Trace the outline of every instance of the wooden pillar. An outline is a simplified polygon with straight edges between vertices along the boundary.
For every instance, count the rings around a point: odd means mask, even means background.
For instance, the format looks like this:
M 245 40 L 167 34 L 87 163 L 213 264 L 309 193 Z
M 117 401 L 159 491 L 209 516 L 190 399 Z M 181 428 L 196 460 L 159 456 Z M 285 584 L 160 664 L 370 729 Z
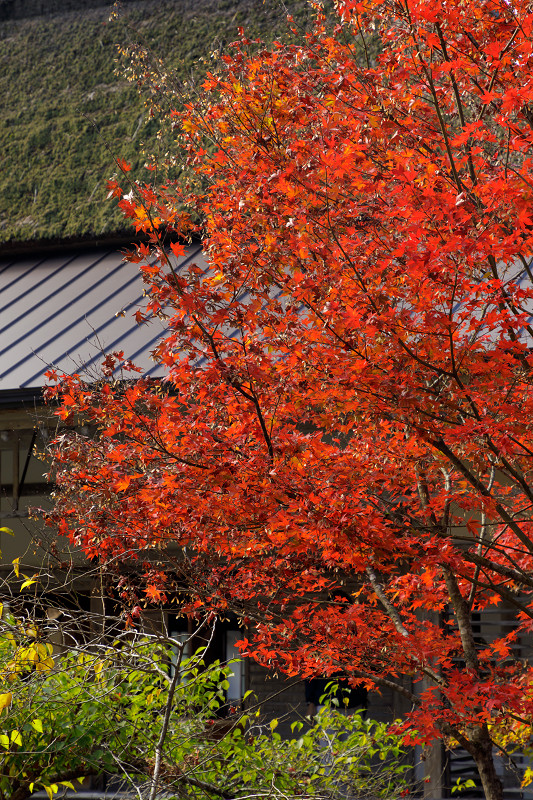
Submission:
M 425 800 L 440 800 L 447 795 L 445 793 L 446 779 L 446 754 L 444 746 L 441 740 L 435 740 L 425 751 L 423 796 Z
M 20 463 L 19 450 L 20 444 L 18 436 L 15 436 L 13 443 L 13 459 L 12 463 L 13 479 L 12 485 L 13 489 L 13 511 L 17 511 L 19 503 L 19 477 Z

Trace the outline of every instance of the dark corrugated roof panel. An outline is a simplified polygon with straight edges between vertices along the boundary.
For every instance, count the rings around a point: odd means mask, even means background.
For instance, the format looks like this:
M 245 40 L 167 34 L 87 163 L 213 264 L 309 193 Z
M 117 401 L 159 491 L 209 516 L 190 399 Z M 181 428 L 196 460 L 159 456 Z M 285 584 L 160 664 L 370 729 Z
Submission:
M 157 319 L 140 326 L 135 323 L 134 312 L 145 305 L 144 286 L 136 266 L 123 261 L 121 253 L 108 250 L 90 250 L 41 258 L 37 256 L 14 260 L 0 260 L 0 391 L 38 387 L 47 383 L 44 374 L 50 367 L 69 374 L 96 371 L 104 353 L 120 349 L 149 375 L 157 376 L 163 374 L 151 357 L 151 352 L 164 333 L 163 323 Z M 200 244 L 189 247 L 183 261 L 195 261 L 200 265 L 204 263 Z

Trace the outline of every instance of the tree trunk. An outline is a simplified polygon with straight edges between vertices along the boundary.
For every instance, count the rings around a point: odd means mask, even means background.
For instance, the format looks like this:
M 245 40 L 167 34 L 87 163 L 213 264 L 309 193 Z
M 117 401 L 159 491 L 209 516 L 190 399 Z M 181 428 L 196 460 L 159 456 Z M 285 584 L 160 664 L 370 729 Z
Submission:
M 484 725 L 475 736 L 471 753 L 475 761 L 480 777 L 484 793 L 486 800 L 503 800 L 503 787 L 501 781 L 496 772 L 492 747 L 492 742 L 487 728 Z
M 475 761 L 480 777 L 486 800 L 503 800 L 503 788 L 500 780 L 496 773 L 492 748 L 492 741 L 486 723 L 480 727 L 473 726 L 467 731 L 466 738 L 470 746 L 465 745 Z M 476 643 L 472 627 L 471 610 L 460 590 L 457 578 L 448 567 L 444 566 L 443 571 L 447 588 L 454 612 L 462 644 L 466 667 L 474 672 L 480 678 L 482 677 L 477 654 Z

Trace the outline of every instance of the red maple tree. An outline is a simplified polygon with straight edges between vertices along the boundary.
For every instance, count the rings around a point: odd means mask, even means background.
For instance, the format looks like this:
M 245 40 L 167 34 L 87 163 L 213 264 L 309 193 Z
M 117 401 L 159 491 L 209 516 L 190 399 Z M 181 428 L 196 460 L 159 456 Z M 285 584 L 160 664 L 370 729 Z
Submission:
M 142 270 L 149 297 L 146 315 L 164 316 L 169 332 L 154 354 L 167 371 L 166 381 L 115 381 L 121 354 L 107 358 L 108 381 L 92 385 L 76 375 L 60 384 L 61 417 L 89 419 L 97 431 L 92 439 L 66 433 L 55 445 L 58 491 L 54 520 L 89 556 L 114 567 L 136 559 L 150 600 L 162 600 L 188 574 L 191 612 L 196 604 L 239 610 L 252 627 L 245 649 L 265 663 L 299 675 L 346 673 L 352 680 L 394 686 L 414 703 L 408 722 L 419 742 L 442 736 L 465 747 L 477 763 L 486 799 L 503 797 L 491 752 L 500 727 L 532 721 L 531 668 L 513 655 L 512 641 L 533 627 L 532 303 L 533 87 L 533 9 L 530 0 L 338 0 L 335 12 L 318 15 L 314 32 L 265 47 L 241 38 L 203 85 L 203 95 L 172 115 L 178 138 L 175 158 L 186 164 L 188 179 L 158 187 L 134 183 L 127 195 L 115 182 L 110 186 L 125 212 L 150 239 L 129 256 Z M 477 641 L 471 615 L 503 600 L 516 609 L 518 630 L 491 643 Z M 177 266 L 182 245 L 165 246 L 167 235 L 200 234 L 208 264 Z M 344 580 L 357 601 L 349 605 L 325 601 L 328 590 Z M 369 37 L 378 35 L 383 49 L 375 64 L 367 57 Z M 123 576 L 123 590 L 136 604 L 139 591 Z M 413 674 L 412 692 L 400 679 Z

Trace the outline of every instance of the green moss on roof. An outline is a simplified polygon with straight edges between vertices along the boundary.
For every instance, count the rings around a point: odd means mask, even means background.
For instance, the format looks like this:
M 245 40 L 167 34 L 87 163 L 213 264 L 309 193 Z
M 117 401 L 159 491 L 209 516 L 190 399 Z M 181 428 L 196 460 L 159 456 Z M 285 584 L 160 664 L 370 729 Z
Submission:
M 106 201 L 106 182 L 115 170 L 113 155 L 132 162 L 135 176 L 142 176 L 143 146 L 155 147 L 156 122 L 147 118 L 146 110 L 135 88 L 114 74 L 117 44 L 128 39 L 128 24 L 185 79 L 197 68 L 196 63 L 214 47 L 235 39 L 237 27 L 242 25 L 251 35 L 271 39 L 285 30 L 285 14 L 275 0 L 148 0 L 128 4 L 120 19 L 108 22 L 108 7 L 0 23 L 0 96 L 3 101 L 0 125 L 0 242 L 25 242 L 44 239 L 57 240 L 84 237 L 102 238 L 124 231 L 124 220 L 115 206 Z M 304 26 L 309 12 L 304 0 L 293 0 L 285 4 Z

